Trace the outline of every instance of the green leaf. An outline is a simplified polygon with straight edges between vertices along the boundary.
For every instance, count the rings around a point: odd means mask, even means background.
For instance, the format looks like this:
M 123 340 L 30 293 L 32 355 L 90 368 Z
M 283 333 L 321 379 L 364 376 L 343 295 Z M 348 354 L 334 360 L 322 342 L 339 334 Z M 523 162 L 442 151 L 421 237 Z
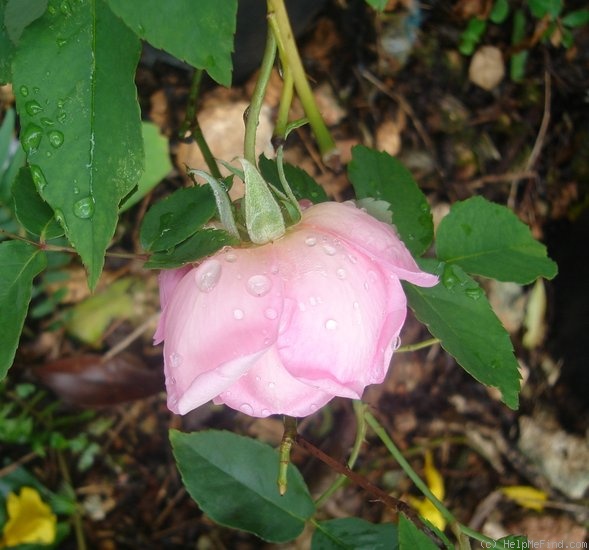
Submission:
M 509 4 L 508 0 L 496 0 L 490 13 L 489 18 L 493 23 L 498 24 L 502 23 L 507 17 L 509 13 Z
M 189 493 L 203 511 L 219 524 L 253 533 L 264 540 L 278 543 L 293 540 L 303 531 L 306 521 L 316 510 L 302 476 L 291 463 L 288 468 L 288 491 L 284 496 L 280 496 L 277 485 L 279 459 L 276 451 L 267 445 L 255 440 L 224 431 L 205 431 L 186 434 L 172 429 L 170 435 L 174 455 L 184 483 Z
M 48 0 L 7 0 L 4 17 L 4 24 L 9 37 L 14 44 L 17 44 L 24 29 L 27 26 L 40 17 L 41 17 L 47 8 Z
M 13 361 L 31 297 L 33 280 L 44 268 L 46 264 L 45 254 L 36 247 L 21 241 L 5 241 L 0 244 L 0 380 L 4 378 Z
M 475 281 L 471 278 L 457 265 L 450 265 L 430 259 L 425 259 L 418 262 L 425 271 L 436 273 L 440 278 L 441 283 L 431 288 L 423 288 L 403 283 L 410 306 L 419 320 L 427 326 L 433 336 L 440 339 L 442 347 L 469 373 L 481 383 L 498 388 L 501 392 L 503 402 L 512 409 L 517 409 L 520 386 L 518 365 L 509 336 L 490 306 L 483 291 Z
M 580 27 L 589 23 L 589 9 L 579 9 L 568 13 L 561 18 L 561 23 L 565 26 L 572 28 Z
M 12 81 L 12 72 L 11 67 L 15 49 L 14 43 L 10 39 L 4 22 L 7 0 L 0 0 L 0 84 L 5 84 Z
M 120 209 L 121 212 L 125 211 L 137 203 L 159 183 L 172 169 L 172 165 L 170 160 L 168 139 L 161 134 L 158 126 L 149 122 L 142 122 L 142 132 L 144 145 L 145 159 L 145 168 L 135 190 L 125 199 L 124 203 Z
M 15 215 L 24 228 L 33 235 L 42 237 L 44 241 L 61 236 L 64 234 L 63 228 L 59 225 L 55 219 L 53 210 L 42 200 L 37 191 L 28 167 L 22 167 L 19 172 L 12 186 L 12 192 L 14 203 Z
M 462 32 L 458 49 L 464 55 L 470 55 L 473 53 L 476 46 L 479 42 L 486 29 L 487 23 L 485 19 L 474 18 L 469 21 L 466 29 Z
M 297 200 L 306 199 L 310 200 L 315 204 L 329 200 L 323 188 L 309 175 L 303 170 L 285 162 L 284 168 L 286 179 L 290 186 Z M 259 168 L 265 180 L 271 183 L 280 190 L 283 191 L 283 187 L 280 180 L 276 161 L 267 158 L 262 154 L 259 159 Z
M 352 160 L 348 167 L 348 174 L 354 188 L 356 195 L 359 199 L 370 197 L 388 202 L 392 207 L 393 222 L 406 246 L 415 255 L 420 255 L 427 250 L 433 240 L 433 223 L 429 204 L 410 173 L 400 162 L 386 153 L 373 150 L 363 146 L 355 146 L 352 150 Z
M 368 4 L 373 8 L 378 11 L 383 11 L 386 6 L 388 2 L 388 0 L 366 0 L 367 5 Z
M 140 52 L 140 41 L 109 9 L 103 0 L 80 0 L 76 2 L 50 0 L 46 13 L 24 30 L 13 65 L 14 86 L 22 130 L 20 137 L 38 190 L 43 198 L 54 210 L 70 241 L 74 245 L 88 269 L 90 287 L 95 287 L 104 262 L 104 254 L 116 227 L 120 200 L 137 184 L 143 165 L 143 153 L 139 107 L 137 102 L 134 75 Z
M 227 232 L 223 230 L 208 228 L 196 232 L 185 241 L 167 251 L 159 251 L 154 253 L 144 265 L 145 268 L 156 269 L 169 269 L 179 267 L 188 263 L 193 262 L 210 255 L 219 250 L 225 246 L 234 246 L 240 244 L 238 240 Z
M 317 529 L 312 538 L 311 550 L 396 550 L 398 546 L 397 527 L 393 523 L 373 524 L 359 518 L 343 518 L 318 522 L 316 526 Z
M 500 550 L 505 550 L 517 548 L 522 548 L 531 547 L 529 541 L 528 537 L 523 535 L 510 535 L 505 537 L 498 539 L 495 544 L 489 546 L 489 548 Z
M 540 277 L 551 279 L 557 274 L 557 264 L 548 258 L 545 246 L 534 239 L 528 227 L 508 208 L 488 201 L 481 197 L 474 197 L 467 200 L 455 203 L 447 216 L 442 219 L 437 231 L 436 250 L 439 258 L 449 264 L 456 264 L 469 273 L 505 281 L 527 284 Z
M 206 70 L 211 77 L 220 84 L 227 86 L 231 84 L 233 37 L 236 27 L 237 0 L 199 0 L 197 6 L 193 0 L 175 0 L 166 4 L 163 10 L 161 0 L 142 0 L 141 5 L 127 0 L 107 0 L 112 9 L 137 35 L 157 48 L 162 49 L 197 68 Z
M 438 550 L 438 546 L 422 531 L 416 526 L 402 513 L 399 517 L 398 529 L 399 533 L 399 550 Z
M 539 19 L 543 18 L 545 15 L 549 15 L 553 18 L 556 18 L 562 10 L 563 6 L 563 0 L 528 0 L 529 8 L 533 16 Z
M 195 186 L 193 187 L 179 189 L 164 199 L 154 204 L 148 211 L 143 220 L 140 232 L 140 241 L 144 249 L 150 251 L 158 251 L 167 250 L 179 244 L 192 235 L 213 217 L 216 211 L 216 205 L 213 193 L 209 186 Z

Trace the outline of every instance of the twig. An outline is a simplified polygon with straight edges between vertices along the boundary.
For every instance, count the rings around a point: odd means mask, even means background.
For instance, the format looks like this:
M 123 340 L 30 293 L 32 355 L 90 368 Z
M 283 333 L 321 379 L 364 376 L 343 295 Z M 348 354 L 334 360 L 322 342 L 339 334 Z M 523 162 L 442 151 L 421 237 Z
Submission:
M 101 361 L 102 363 L 106 362 L 123 351 L 125 349 L 135 340 L 143 334 L 152 324 L 158 317 L 160 313 L 158 313 L 151 316 L 144 322 L 102 356 Z
M 465 182 L 464 185 L 474 189 L 479 188 L 486 184 L 493 183 L 513 182 L 528 179 L 534 179 L 538 177 L 537 172 L 529 170 L 531 171 L 514 172 L 510 172 L 502 174 L 488 174 L 472 180 Z

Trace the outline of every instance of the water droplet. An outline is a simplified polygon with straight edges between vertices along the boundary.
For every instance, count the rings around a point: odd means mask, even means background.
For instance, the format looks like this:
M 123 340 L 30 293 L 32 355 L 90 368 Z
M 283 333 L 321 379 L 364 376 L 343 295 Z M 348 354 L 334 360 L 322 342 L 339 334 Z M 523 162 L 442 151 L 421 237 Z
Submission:
M 483 294 L 483 290 L 479 287 L 472 287 L 474 288 L 469 288 L 465 290 L 465 292 L 466 296 L 474 300 L 478 300 Z
M 60 47 L 64 46 L 67 42 L 67 40 L 62 38 L 58 38 L 56 41 L 56 42 L 59 48 Z
M 261 413 L 262 417 L 266 417 L 271 415 L 271 411 L 268 409 L 262 409 Z
M 271 273 L 275 275 L 279 273 L 279 267 L 275 265 L 274 264 L 271 268 Z
M 459 282 L 457 277 L 451 265 L 446 265 L 442 274 L 442 282 L 445 287 L 450 290 Z
M 358 302 L 356 301 L 354 301 L 353 304 L 353 308 L 357 310 L 360 306 Z
M 306 311 L 307 308 L 306 307 L 305 303 L 301 302 L 299 302 L 298 306 L 300 311 Z
M 310 236 L 305 239 L 305 243 L 309 246 L 311 247 L 316 245 L 317 241 L 318 240 L 314 237 Z
M 309 298 L 309 302 L 311 306 L 316 306 L 318 303 L 318 301 L 316 297 L 312 296 Z
M 19 89 L 20 93 L 23 97 L 27 97 L 29 94 L 29 90 L 26 86 L 22 85 Z
M 336 321 L 332 319 L 328 319 L 325 324 L 325 328 L 328 330 L 336 330 L 338 325 Z
M 232 252 L 228 252 L 225 256 L 225 261 L 229 262 L 230 263 L 234 263 L 237 259 L 237 258 L 236 254 Z
M 358 260 L 356 256 L 354 255 L 348 255 L 348 259 L 352 264 L 356 264 Z
M 37 151 L 41 141 L 42 137 L 42 129 L 35 124 L 30 124 L 24 131 L 21 137 L 21 140 L 23 148 L 27 154 L 31 154 Z
M 240 405 L 239 410 L 245 414 L 252 416 L 254 412 L 254 411 L 253 407 L 249 404 L 248 403 L 244 403 Z
M 65 111 L 60 111 L 56 117 L 58 121 L 59 122 L 63 124 L 65 121 L 67 117 L 67 115 Z
M 73 206 L 73 211 L 76 217 L 83 219 L 88 219 L 92 217 L 94 212 L 94 200 L 92 197 L 88 196 L 77 201 Z
M 267 308 L 264 313 L 265 317 L 270 320 L 275 320 L 278 316 L 278 314 L 276 310 L 272 308 Z
M 323 244 L 322 246 L 323 250 L 327 255 L 331 256 L 335 255 L 337 251 L 335 247 L 331 245 L 327 244 Z
M 46 126 L 53 126 L 54 124 L 54 122 L 50 119 L 46 117 L 42 117 L 40 120 L 43 125 Z
M 402 338 L 398 337 L 393 341 L 392 346 L 393 351 L 396 351 L 401 345 L 401 339 Z
M 60 209 L 55 209 L 54 212 L 54 216 L 57 222 L 60 223 L 63 228 L 67 231 L 68 229 L 67 223 L 65 217 L 63 213 Z
M 267 385 L 268 388 L 270 389 L 274 389 L 275 387 L 275 383 L 273 382 L 269 382 Z
M 269 346 L 271 343 L 271 339 L 269 337 L 265 337 L 267 338 L 264 338 L 263 343 L 265 346 Z
M 74 194 L 77 195 L 80 193 L 80 190 L 78 186 L 74 186 L 73 189 Z
M 254 296 L 259 297 L 266 295 L 270 290 L 272 286 L 272 283 L 270 279 L 264 275 L 254 275 L 248 279 L 247 285 L 247 289 L 250 294 Z
M 233 315 L 234 319 L 238 320 L 242 320 L 244 317 L 244 311 L 240 309 L 236 309 L 233 311 Z
M 214 259 L 212 259 L 202 265 L 195 275 L 197 285 L 200 290 L 207 293 L 212 291 L 220 279 L 221 273 L 221 266 L 220 262 Z
M 56 130 L 52 130 L 54 131 L 49 132 L 48 136 L 50 144 L 55 148 L 60 148 L 64 141 L 64 136 L 62 132 Z
M 33 87 L 33 92 L 34 94 L 38 94 L 40 92 L 40 88 L 38 87 Z
M 178 368 L 182 365 L 183 361 L 183 356 L 176 352 L 172 352 L 169 357 L 170 361 L 170 366 L 173 368 Z
M 315 412 L 318 408 L 316 404 L 311 404 L 309 408 L 309 409 L 311 412 Z
M 43 111 L 43 107 L 40 105 L 38 101 L 34 100 L 30 101 L 28 101 L 25 105 L 25 109 L 27 113 L 31 116 L 34 116 L 38 114 Z
M 169 384 L 173 385 L 176 384 L 176 379 L 174 377 L 170 377 L 169 380 Z
M 336 275 L 338 279 L 345 279 L 347 274 L 346 273 L 345 269 L 341 268 L 340 268 L 336 270 Z
M 60 5 L 60 9 L 61 13 L 67 17 L 71 15 L 72 14 L 72 10 L 68 0 L 63 0 Z
M 36 165 L 30 165 L 31 176 L 36 187 L 39 192 L 41 193 L 47 184 L 47 181 L 40 167 Z

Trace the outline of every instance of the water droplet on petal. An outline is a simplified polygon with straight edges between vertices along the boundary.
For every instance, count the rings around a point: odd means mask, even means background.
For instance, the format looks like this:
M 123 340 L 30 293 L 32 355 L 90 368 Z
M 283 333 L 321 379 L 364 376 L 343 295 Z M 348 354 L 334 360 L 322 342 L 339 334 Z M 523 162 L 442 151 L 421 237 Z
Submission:
M 358 302 L 356 301 L 354 301 L 353 304 L 353 308 L 357 310 L 360 306 Z
M 346 273 L 345 269 L 341 268 L 340 268 L 336 270 L 336 275 L 338 279 L 342 279 L 342 280 L 346 278 Z
M 354 255 L 348 255 L 348 259 L 352 264 L 356 264 L 358 260 L 356 256 Z
M 268 386 L 269 389 L 274 389 L 275 387 L 275 383 L 273 382 L 269 382 L 267 386 Z
M 237 259 L 237 258 L 236 254 L 232 252 L 228 252 L 225 256 L 225 260 L 230 263 L 234 263 Z
M 244 318 L 244 314 L 243 310 L 239 309 L 235 309 L 233 312 L 233 317 L 237 320 L 241 320 Z
M 305 243 L 309 246 L 311 247 L 316 245 L 317 241 L 318 240 L 314 237 L 310 236 L 305 239 Z
M 272 286 L 272 283 L 270 279 L 264 275 L 254 275 L 248 279 L 247 286 L 248 292 L 254 296 L 259 297 L 266 295 L 270 290 Z
M 23 148 L 27 154 L 31 154 L 35 152 L 38 148 L 40 144 L 42 137 L 42 129 L 35 124 L 30 124 L 24 131 L 21 137 L 21 141 Z
M 278 314 L 276 310 L 272 308 L 267 308 L 264 313 L 265 317 L 270 320 L 275 320 L 278 316 Z
M 318 301 L 316 297 L 312 296 L 309 298 L 309 302 L 311 306 L 316 306 L 318 303 Z
M 331 256 L 335 255 L 337 251 L 335 247 L 331 245 L 327 244 L 323 244 L 322 246 L 323 250 L 327 255 Z
M 393 341 L 392 346 L 393 351 L 396 351 L 401 345 L 401 339 L 402 338 L 398 337 Z
M 219 261 L 215 259 L 211 259 L 201 266 L 201 267 L 195 274 L 196 282 L 199 289 L 203 292 L 211 292 L 217 284 L 221 276 L 221 265 Z
M 315 412 L 317 409 L 318 408 L 316 404 L 311 404 L 309 408 L 309 409 L 311 412 Z
M 170 377 L 169 380 L 169 384 L 173 385 L 176 384 L 176 379 L 174 377 Z
M 183 356 L 176 352 L 174 352 L 170 354 L 169 358 L 170 362 L 170 366 L 173 368 L 178 368 L 182 365 L 183 361 Z
M 239 410 L 245 414 L 250 415 L 250 416 L 253 415 L 254 411 L 253 407 L 249 404 L 248 403 L 244 403 L 240 405 Z
M 94 212 L 94 201 L 92 197 L 86 197 L 77 201 L 73 206 L 73 211 L 75 216 L 81 219 L 87 219 L 91 218 Z
M 62 132 L 55 130 L 50 132 L 49 131 L 48 138 L 49 136 L 49 141 L 52 146 L 53 147 L 57 149 L 57 148 L 61 147 L 64 141 L 64 136 Z
M 336 321 L 332 319 L 328 319 L 325 324 L 325 328 L 328 330 L 336 330 L 338 325 Z
M 38 101 L 34 100 L 30 101 L 28 101 L 25 105 L 25 109 L 27 113 L 31 116 L 34 116 L 43 111 L 43 107 L 40 105 Z
M 266 417 L 271 415 L 271 411 L 268 409 L 262 409 L 261 413 L 262 417 Z

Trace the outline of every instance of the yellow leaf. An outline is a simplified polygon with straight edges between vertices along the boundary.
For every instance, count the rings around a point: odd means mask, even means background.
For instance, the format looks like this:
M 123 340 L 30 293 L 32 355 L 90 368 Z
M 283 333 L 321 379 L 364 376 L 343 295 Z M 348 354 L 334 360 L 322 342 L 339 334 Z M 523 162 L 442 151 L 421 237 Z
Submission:
M 548 495 L 546 493 L 531 486 L 509 486 L 501 488 L 501 492 L 510 499 L 514 501 L 522 507 L 538 511 L 542 511 Z
M 5 525 L 0 542 L 0 548 L 29 543 L 50 544 L 54 542 L 56 535 L 56 527 L 57 519 L 47 504 L 42 501 L 39 492 L 30 487 L 22 487 L 19 495 L 13 492 L 9 493 L 6 500 L 8 519 Z
M 428 498 L 419 499 L 414 497 L 409 497 L 409 502 L 418 514 L 442 531 L 446 528 L 446 521 L 442 515 Z M 443 478 L 439 471 L 435 468 L 431 451 L 427 450 L 425 454 L 424 475 L 428 487 L 435 497 L 442 501 L 445 495 L 445 491 Z

